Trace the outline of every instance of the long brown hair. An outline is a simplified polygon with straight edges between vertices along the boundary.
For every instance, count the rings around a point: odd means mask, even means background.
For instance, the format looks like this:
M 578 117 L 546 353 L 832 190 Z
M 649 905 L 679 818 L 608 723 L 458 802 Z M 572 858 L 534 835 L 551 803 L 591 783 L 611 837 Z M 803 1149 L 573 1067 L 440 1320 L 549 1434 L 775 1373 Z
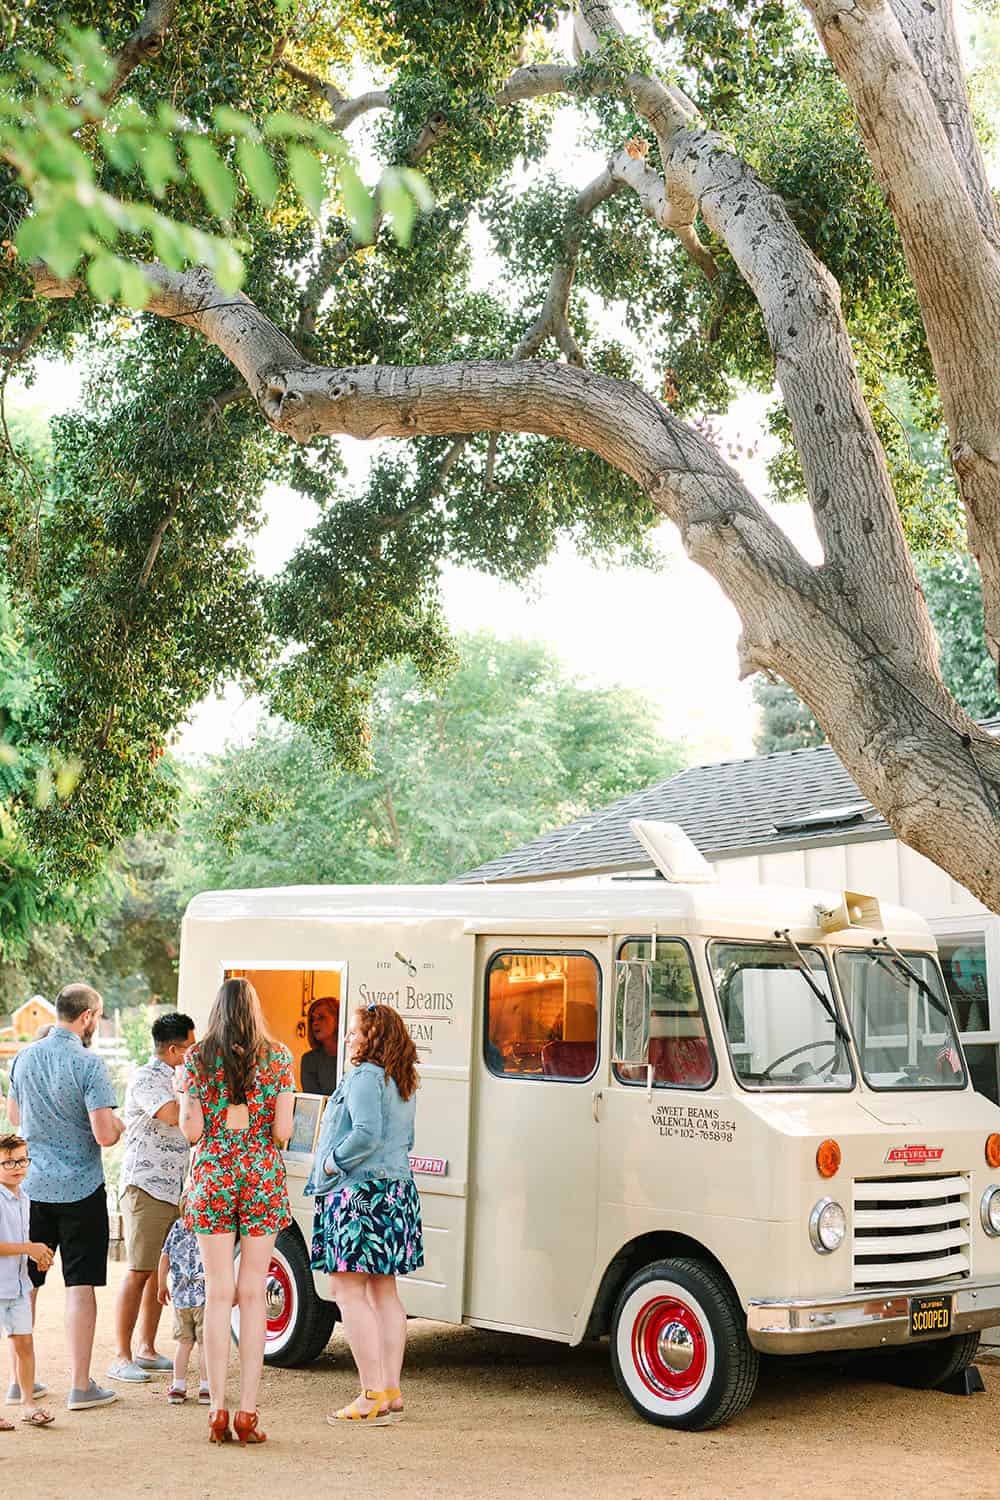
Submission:
M 384 1069 L 386 1081 L 394 1078 L 400 1097 L 407 1101 L 419 1085 L 419 1076 L 416 1069 L 417 1053 L 415 1045 L 399 1013 L 389 1006 L 376 1004 L 357 1009 L 361 1033 L 361 1044 L 352 1057 L 353 1063 L 372 1062 Z
M 253 985 L 243 977 L 224 980 L 218 991 L 209 1016 L 206 1031 L 197 1048 L 197 1066 L 203 1077 L 208 1078 L 220 1061 L 224 1072 L 226 1096 L 229 1104 L 246 1104 L 248 1090 L 252 1087 L 258 1063 L 270 1050 L 272 1044 L 265 1028 L 259 997 Z

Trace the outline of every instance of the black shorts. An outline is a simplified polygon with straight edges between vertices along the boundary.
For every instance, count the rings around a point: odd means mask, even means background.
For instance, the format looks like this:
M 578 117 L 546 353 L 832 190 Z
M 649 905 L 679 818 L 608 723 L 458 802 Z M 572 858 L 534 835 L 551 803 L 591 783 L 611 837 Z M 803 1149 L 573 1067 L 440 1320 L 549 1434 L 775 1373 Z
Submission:
M 107 1282 L 107 1262 L 109 1242 L 109 1228 L 106 1192 L 103 1183 L 96 1191 L 84 1199 L 65 1203 L 30 1201 L 29 1232 L 32 1240 L 39 1241 L 60 1252 L 63 1280 L 66 1286 L 105 1286 Z M 28 1267 L 30 1280 L 35 1287 L 45 1284 L 45 1275 L 29 1258 Z

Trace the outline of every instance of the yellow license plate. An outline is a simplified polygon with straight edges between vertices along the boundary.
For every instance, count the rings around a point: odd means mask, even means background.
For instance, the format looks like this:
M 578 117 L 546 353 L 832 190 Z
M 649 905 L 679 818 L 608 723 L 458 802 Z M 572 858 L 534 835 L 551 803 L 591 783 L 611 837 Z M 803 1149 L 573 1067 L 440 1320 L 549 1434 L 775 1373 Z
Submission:
M 911 1297 L 909 1307 L 909 1331 L 911 1337 L 921 1337 L 933 1334 L 950 1333 L 952 1325 L 953 1298 L 949 1295 L 930 1295 L 926 1296 Z

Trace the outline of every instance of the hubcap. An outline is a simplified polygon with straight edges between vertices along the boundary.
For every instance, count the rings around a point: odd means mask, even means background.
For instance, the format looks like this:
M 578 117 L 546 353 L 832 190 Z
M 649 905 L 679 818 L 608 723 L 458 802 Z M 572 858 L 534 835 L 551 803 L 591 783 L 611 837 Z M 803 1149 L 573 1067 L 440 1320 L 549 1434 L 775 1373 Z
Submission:
M 665 1325 L 660 1331 L 657 1342 L 657 1354 L 665 1366 L 678 1375 L 688 1370 L 695 1359 L 695 1344 L 691 1332 L 682 1322 L 676 1320 Z
M 632 1353 L 634 1366 L 646 1387 L 660 1399 L 677 1400 L 685 1397 L 695 1390 L 705 1373 L 708 1351 L 707 1338 L 700 1319 L 692 1307 L 675 1297 L 656 1297 L 640 1310 L 633 1326 Z

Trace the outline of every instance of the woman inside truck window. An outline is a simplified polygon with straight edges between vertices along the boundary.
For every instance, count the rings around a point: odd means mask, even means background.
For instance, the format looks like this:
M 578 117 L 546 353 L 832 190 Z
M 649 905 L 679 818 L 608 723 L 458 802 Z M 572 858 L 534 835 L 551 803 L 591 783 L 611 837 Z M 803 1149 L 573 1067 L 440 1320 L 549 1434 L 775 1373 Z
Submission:
M 234 1291 L 240 1314 L 240 1407 L 233 1424 L 240 1443 L 264 1443 L 267 1435 L 258 1428 L 257 1399 L 265 1346 L 267 1273 L 277 1233 L 292 1222 L 280 1148 L 291 1135 L 295 1085 L 290 1051 L 267 1037 L 257 992 L 247 979 L 233 978 L 222 983 L 212 1008 L 204 1038 L 187 1053 L 180 1117 L 181 1130 L 197 1148 L 190 1179 L 185 1225 L 198 1235 L 206 1282 L 204 1342 L 211 1403 L 210 1442 L 231 1441 L 225 1392 Z M 240 1248 L 237 1271 L 233 1265 L 236 1235 Z
M 329 1095 L 333 1093 L 337 1082 L 337 1061 L 339 1018 L 339 1000 L 333 996 L 322 996 L 312 1001 L 307 1014 L 307 1038 L 310 1050 L 303 1055 L 300 1066 L 302 1092 Z
M 390 1007 L 374 1004 L 354 1012 L 345 1043 L 352 1070 L 337 1088 L 326 1107 L 313 1167 L 305 1192 L 316 1196 L 311 1262 L 312 1269 L 330 1273 L 332 1296 L 338 1306 L 362 1384 L 361 1392 L 348 1406 L 328 1415 L 327 1422 L 362 1421 L 374 1426 L 400 1421 L 403 1411 L 400 1379 L 406 1341 L 406 1317 L 394 1279 L 423 1266 L 421 1210 L 408 1158 L 413 1144 L 417 1086 L 416 1048 L 399 1013 Z

